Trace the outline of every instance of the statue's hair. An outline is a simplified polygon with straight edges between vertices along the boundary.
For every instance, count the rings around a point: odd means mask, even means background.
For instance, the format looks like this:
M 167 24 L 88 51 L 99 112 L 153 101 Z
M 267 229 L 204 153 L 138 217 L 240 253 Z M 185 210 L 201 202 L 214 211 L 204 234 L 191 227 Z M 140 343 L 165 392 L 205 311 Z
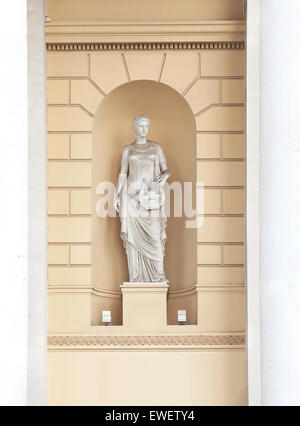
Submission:
M 133 130 L 135 131 L 140 121 L 147 121 L 149 126 L 150 126 L 150 119 L 146 116 L 144 114 L 140 114 L 136 116 L 133 120 Z

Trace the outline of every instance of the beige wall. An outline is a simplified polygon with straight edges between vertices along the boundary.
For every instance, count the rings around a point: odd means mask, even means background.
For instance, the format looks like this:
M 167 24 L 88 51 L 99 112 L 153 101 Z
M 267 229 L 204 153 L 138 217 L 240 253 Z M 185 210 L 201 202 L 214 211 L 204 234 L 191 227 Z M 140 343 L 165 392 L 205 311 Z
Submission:
M 166 269 L 170 283 L 168 298 L 168 324 L 176 324 L 176 309 L 187 309 L 189 325 L 185 327 L 158 325 L 153 332 L 158 334 L 175 333 L 184 336 L 206 333 L 218 334 L 221 342 L 224 334 L 245 333 L 244 254 L 244 188 L 245 184 L 244 155 L 244 70 L 245 52 L 229 44 L 224 47 L 206 45 L 204 49 L 138 51 L 49 51 L 47 60 L 48 90 L 48 140 L 49 162 L 48 172 L 49 304 L 49 333 L 69 335 L 130 335 L 138 332 L 132 327 L 100 327 L 101 309 L 112 309 L 114 325 L 122 324 L 122 301 L 119 286 L 126 277 L 126 260 L 119 235 L 119 219 L 98 219 L 94 213 L 96 200 L 95 186 L 102 179 L 116 181 L 122 146 L 132 140 L 130 125 L 133 115 L 142 111 L 152 118 L 151 138 L 161 143 L 165 150 L 173 179 L 199 181 L 205 184 L 204 226 L 194 231 L 185 231 L 182 220 L 169 219 Z M 144 401 L 134 392 L 122 400 L 121 395 L 109 393 L 105 396 L 97 390 L 104 386 L 126 386 L 126 376 L 119 375 L 119 382 L 114 382 L 113 376 L 106 376 L 102 366 L 109 365 L 108 371 L 127 362 L 133 381 L 139 380 L 132 365 L 147 362 L 151 357 L 147 351 L 138 346 L 136 355 L 128 348 L 122 353 L 121 348 L 107 354 L 99 347 L 92 353 L 80 346 L 71 352 L 59 346 L 49 352 L 49 403 L 92 404 L 132 404 Z M 187 396 L 187 404 L 246 404 L 246 374 L 244 346 L 235 347 L 227 343 L 222 350 L 191 348 L 182 352 L 182 363 L 177 370 L 173 367 L 166 379 L 170 384 L 177 373 Z M 177 359 L 172 345 L 164 348 L 165 354 L 153 352 L 154 371 L 144 379 L 150 381 L 150 391 L 168 359 Z M 163 403 L 176 402 L 176 395 L 169 388 L 170 398 Z M 115 364 L 107 364 L 107 356 L 112 356 Z M 190 381 L 184 380 L 187 368 Z M 96 353 L 104 361 L 99 365 Z M 211 22 L 211 32 L 215 31 L 215 24 Z M 217 20 L 220 9 L 214 9 Z M 88 387 L 88 395 L 80 392 Z M 221 371 L 217 379 L 214 371 Z
M 169 219 L 166 264 L 167 275 L 170 281 L 170 293 L 191 289 L 198 283 L 198 292 L 212 290 L 210 301 L 217 297 L 216 286 L 226 299 L 233 298 L 230 287 L 243 294 L 244 272 L 244 113 L 243 109 L 244 95 L 244 51 L 204 51 L 179 53 L 139 52 L 127 54 L 116 53 L 48 52 L 49 199 L 49 286 L 64 286 L 93 287 L 99 290 L 118 291 L 119 286 L 127 277 L 126 260 L 119 235 L 119 222 L 117 218 L 99 219 L 95 214 L 96 199 L 95 185 L 105 179 L 116 183 L 122 146 L 132 140 L 131 119 L 139 110 L 148 113 L 153 121 L 151 137 L 158 140 L 165 148 L 173 180 L 194 181 L 197 167 L 197 179 L 205 185 L 205 212 L 204 224 L 197 232 L 198 247 L 194 230 L 185 230 L 183 219 Z M 175 293 L 169 300 L 170 309 L 169 322 L 174 322 L 176 308 L 189 307 L 189 323 L 195 323 L 196 314 L 192 294 L 186 299 L 184 294 Z M 104 304 L 99 297 L 92 303 L 96 310 Z M 120 319 L 120 304 L 114 301 L 114 308 L 119 310 L 113 316 Z M 136 81 L 126 85 L 126 80 L 147 77 L 147 81 Z M 105 306 L 110 310 L 112 298 L 106 298 Z M 224 328 L 221 317 L 218 323 L 220 330 Z
M 50 351 L 48 365 L 51 372 L 49 379 L 49 387 L 51 391 L 49 397 L 49 405 L 122 405 L 179 405 L 245 405 L 247 396 L 246 379 L 246 365 L 245 352 L 238 350 L 183 351 L 169 350 L 165 351 L 151 350 L 141 352 L 136 350 L 126 351 L 67 351 L 63 352 L 57 351 Z M 74 390 L 70 393 L 66 387 L 66 383 Z
M 244 0 L 108 0 L 84 0 L 84 3 L 80 0 L 47 0 L 47 15 L 53 20 L 59 20 L 63 21 L 70 20 L 100 20 L 111 21 L 118 20 L 123 21 L 127 20 L 130 21 L 165 20 L 169 21 L 202 20 L 240 20 L 244 19 Z

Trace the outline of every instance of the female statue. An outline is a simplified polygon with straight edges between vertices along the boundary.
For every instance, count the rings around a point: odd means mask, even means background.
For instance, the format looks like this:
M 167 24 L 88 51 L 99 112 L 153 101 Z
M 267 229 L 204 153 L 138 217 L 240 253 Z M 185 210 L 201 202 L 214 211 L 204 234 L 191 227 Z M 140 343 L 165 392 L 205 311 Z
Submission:
M 150 121 L 145 115 L 139 115 L 134 118 L 133 127 L 136 137 L 135 142 L 125 146 L 122 154 L 121 167 L 115 196 L 114 205 L 120 216 L 121 222 L 121 236 L 127 256 L 130 282 L 159 282 L 166 281 L 163 261 L 165 249 L 166 233 L 166 217 L 164 207 L 164 194 L 163 187 L 170 175 L 168 170 L 164 152 L 159 144 L 146 139 L 150 126 Z

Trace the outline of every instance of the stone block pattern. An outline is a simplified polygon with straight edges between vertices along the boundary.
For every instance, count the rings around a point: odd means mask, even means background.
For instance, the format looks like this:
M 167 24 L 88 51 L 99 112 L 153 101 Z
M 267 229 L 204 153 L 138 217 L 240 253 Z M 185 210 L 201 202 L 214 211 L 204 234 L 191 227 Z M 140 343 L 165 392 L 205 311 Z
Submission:
M 49 195 L 48 202 L 49 224 L 49 286 L 91 286 L 91 208 L 92 138 L 93 118 L 100 103 L 109 92 L 120 85 L 136 79 L 148 79 L 168 84 L 181 94 L 189 104 L 195 118 L 197 133 L 197 179 L 204 184 L 204 223 L 197 233 L 197 256 L 198 288 L 205 288 L 201 318 L 205 321 L 205 300 L 217 297 L 218 305 L 221 310 L 243 310 L 244 298 L 243 290 L 244 278 L 244 197 L 245 175 L 244 155 L 245 135 L 245 113 L 244 109 L 245 95 L 245 52 L 229 50 L 188 51 L 119 52 L 48 52 L 48 154 L 49 162 L 48 173 Z M 236 326 L 224 324 L 224 331 L 242 328 L 240 316 Z M 239 292 L 225 289 L 239 286 Z M 210 286 L 215 290 L 208 294 Z

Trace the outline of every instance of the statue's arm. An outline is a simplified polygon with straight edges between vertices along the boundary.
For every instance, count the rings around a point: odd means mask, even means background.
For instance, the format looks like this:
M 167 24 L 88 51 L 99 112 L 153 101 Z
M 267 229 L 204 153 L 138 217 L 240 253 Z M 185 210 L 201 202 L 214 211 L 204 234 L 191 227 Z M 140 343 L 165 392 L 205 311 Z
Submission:
M 114 206 L 117 211 L 119 211 L 120 201 L 120 193 L 127 179 L 128 169 L 128 149 L 126 146 L 123 151 L 121 163 L 121 167 L 116 188 L 114 200 Z
M 158 178 L 158 183 L 162 186 L 164 185 L 170 176 L 170 172 L 169 172 L 165 155 L 160 145 L 159 148 L 159 152 L 158 150 L 159 156 L 160 172 L 161 172 Z

